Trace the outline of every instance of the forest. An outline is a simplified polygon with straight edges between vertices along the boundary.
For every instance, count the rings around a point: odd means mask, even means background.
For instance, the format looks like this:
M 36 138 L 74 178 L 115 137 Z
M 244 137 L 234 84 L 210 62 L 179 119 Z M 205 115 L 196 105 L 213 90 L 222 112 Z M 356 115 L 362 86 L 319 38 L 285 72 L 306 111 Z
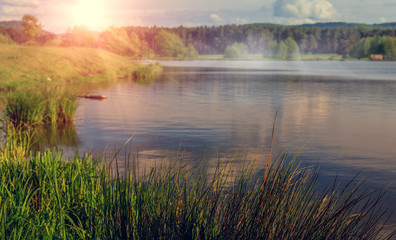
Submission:
M 156 49 L 154 38 L 160 30 L 166 30 L 179 36 L 186 45 L 190 44 L 194 46 L 200 54 L 223 54 L 228 46 L 231 46 L 236 43 L 242 43 L 246 45 L 250 54 L 262 54 L 268 57 L 275 57 L 281 55 L 278 50 L 283 48 L 282 45 L 288 42 L 296 42 L 300 54 L 337 54 L 359 58 L 367 58 L 371 54 L 383 54 L 387 60 L 396 60 L 395 42 L 396 38 L 396 28 L 368 28 L 364 27 L 360 28 L 334 27 L 322 28 L 314 27 L 249 24 L 247 25 L 203 26 L 190 28 L 181 26 L 173 28 L 143 27 L 126 27 L 126 32 L 137 34 L 139 38 L 146 42 L 149 48 Z M 289 45 L 294 45 L 294 43 L 289 43 Z
M 315 54 L 336 54 L 341 55 L 345 58 L 369 58 L 370 54 L 382 54 L 385 60 L 396 60 L 396 29 L 395 24 L 376 25 L 340 24 L 322 24 L 291 26 L 268 24 L 257 24 L 187 27 L 180 26 L 171 28 L 154 26 L 150 27 L 129 26 L 120 28 L 112 27 L 108 28 L 102 32 L 93 32 L 82 26 L 76 26 L 67 30 L 64 34 L 58 35 L 44 31 L 38 19 L 30 15 L 25 15 L 18 27 L 18 22 L 4 26 L 0 26 L 0 43 L 48 46 L 101 48 L 120 55 L 132 56 L 138 58 L 164 58 L 195 59 L 198 55 L 217 54 L 223 54 L 227 58 L 237 58 L 252 54 L 260 54 L 267 58 L 298 59 L 300 55 Z

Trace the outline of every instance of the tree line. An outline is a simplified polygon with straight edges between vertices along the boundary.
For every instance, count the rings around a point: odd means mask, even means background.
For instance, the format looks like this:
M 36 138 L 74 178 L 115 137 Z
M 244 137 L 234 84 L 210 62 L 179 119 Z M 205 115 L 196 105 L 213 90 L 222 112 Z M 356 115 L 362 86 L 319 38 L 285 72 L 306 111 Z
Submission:
M 246 45 L 250 54 L 263 54 L 269 57 L 279 55 L 279 53 L 275 53 L 274 49 L 285 48 L 280 46 L 284 44 L 294 45 L 292 41 L 296 43 L 301 54 L 338 54 L 346 56 L 354 54 L 354 50 L 360 43 L 362 39 L 387 37 L 391 39 L 396 37 L 396 28 L 380 28 L 376 29 L 362 28 L 350 28 L 336 27 L 326 28 L 273 25 L 248 24 L 246 25 L 236 25 L 188 27 L 181 26 L 173 28 L 145 27 L 126 27 L 126 31 L 136 33 L 140 38 L 146 42 L 150 48 L 155 48 L 153 39 L 157 32 L 162 29 L 177 34 L 185 44 L 192 44 L 200 54 L 223 54 L 227 47 L 231 46 L 236 43 L 242 43 Z M 367 54 L 363 57 L 368 57 Z
M 57 35 L 42 30 L 42 25 L 36 17 L 28 14 L 25 14 L 20 22 L 20 27 L 8 27 L 0 26 L 0 43 L 7 44 L 18 44 L 32 46 L 76 47 L 100 48 L 114 53 L 120 55 L 131 56 L 139 58 L 149 58 L 160 57 L 169 58 L 192 59 L 198 57 L 198 52 L 192 44 L 185 45 L 179 36 L 169 31 L 163 30 L 158 30 L 152 40 L 152 44 L 155 48 L 149 46 L 147 42 L 139 37 L 136 33 L 129 31 L 125 28 L 110 27 L 101 32 L 90 31 L 87 27 L 81 26 L 75 26 L 66 30 L 65 34 Z
M 132 26 L 119 28 L 111 27 L 100 33 L 90 31 L 84 27 L 78 26 L 68 29 L 66 33 L 60 36 L 42 31 L 37 19 L 32 16 L 25 18 L 26 14 L 22 20 L 23 29 L 0 27 L 0 42 L 5 42 L 11 40 L 19 44 L 29 44 L 50 45 L 68 47 L 72 46 L 101 48 L 119 54 L 140 57 L 157 57 L 194 58 L 199 54 L 224 54 L 233 58 L 238 55 L 255 54 L 262 54 L 267 57 L 285 58 L 289 59 L 297 57 L 301 54 L 338 54 L 348 57 L 367 58 L 371 54 L 383 54 L 386 59 L 392 60 L 396 59 L 396 28 L 361 28 L 330 27 L 326 28 L 261 24 L 187 27 L 182 26 L 171 28 L 152 26 L 154 27 L 142 27 Z

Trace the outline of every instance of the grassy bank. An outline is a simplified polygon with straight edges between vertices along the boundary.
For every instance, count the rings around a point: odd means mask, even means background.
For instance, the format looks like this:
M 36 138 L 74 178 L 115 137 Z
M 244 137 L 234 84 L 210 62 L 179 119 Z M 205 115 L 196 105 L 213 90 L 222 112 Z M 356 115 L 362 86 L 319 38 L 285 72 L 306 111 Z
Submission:
M 34 47 L 0 44 L 0 91 L 15 90 L 38 87 L 48 84 L 57 84 L 62 85 L 69 84 L 98 83 L 116 81 L 120 79 L 129 79 L 133 73 L 143 68 L 147 68 L 129 58 L 113 54 L 103 50 L 88 48 L 72 48 L 50 47 Z
M 60 155 L 49 151 L 33 154 L 28 153 L 29 144 L 28 135 L 18 134 L 11 130 L 8 141 L 0 150 L 0 238 L 5 239 L 385 239 L 393 237 L 382 235 L 382 224 L 386 218 L 380 204 L 385 192 L 359 192 L 360 184 L 349 183 L 345 188 L 338 189 L 337 181 L 322 193 L 316 190 L 317 173 L 315 169 L 300 167 L 294 157 L 284 155 L 265 169 L 256 172 L 252 166 L 242 170 L 229 167 L 217 167 L 214 176 L 207 177 L 203 168 L 189 168 L 179 160 L 174 160 L 172 164 L 152 169 L 145 174 L 139 175 L 134 159 L 130 158 L 127 174 L 121 178 L 117 169 L 111 169 L 116 158 L 104 160 L 87 155 L 83 158 L 76 156 L 65 162 Z
M 97 85 L 119 81 L 131 80 L 141 83 L 149 83 L 154 81 L 155 77 L 161 74 L 162 68 L 159 64 L 143 65 L 138 63 L 129 58 L 113 54 L 103 50 L 88 48 L 35 47 L 0 44 L 0 110 L 5 110 L 4 116 L 15 126 L 26 124 L 30 126 L 42 124 L 67 124 L 72 122 L 76 108 L 76 97 L 84 92 L 80 89 L 82 85 Z
M 357 60 L 359 59 L 349 57 L 345 59 L 342 55 L 336 54 L 301 54 L 300 58 L 296 60 L 309 61 L 314 61 L 331 60 L 335 61 L 346 60 Z M 223 55 L 217 54 L 219 55 L 200 55 L 197 60 L 254 60 L 258 61 L 263 60 L 269 60 L 278 61 L 283 59 L 278 58 L 274 58 L 264 57 L 263 55 L 259 54 L 250 54 L 244 57 L 236 59 L 225 59 Z M 366 59 L 361 59 L 364 60 L 368 60 Z

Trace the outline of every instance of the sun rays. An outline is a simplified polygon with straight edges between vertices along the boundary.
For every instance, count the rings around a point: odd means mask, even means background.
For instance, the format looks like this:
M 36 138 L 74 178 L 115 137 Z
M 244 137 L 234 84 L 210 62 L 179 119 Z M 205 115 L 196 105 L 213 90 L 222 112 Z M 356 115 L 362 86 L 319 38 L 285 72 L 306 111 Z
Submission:
M 72 20 L 74 25 L 82 25 L 87 27 L 91 30 L 97 30 L 103 27 L 106 22 L 105 13 L 105 5 L 104 0 L 79 0 L 72 8 Z

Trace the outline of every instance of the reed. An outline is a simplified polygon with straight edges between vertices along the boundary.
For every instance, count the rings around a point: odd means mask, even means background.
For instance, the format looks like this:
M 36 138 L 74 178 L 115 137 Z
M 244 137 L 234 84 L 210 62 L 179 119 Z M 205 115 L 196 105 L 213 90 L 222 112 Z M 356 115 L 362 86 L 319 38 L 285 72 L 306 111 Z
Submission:
M 339 189 L 337 180 L 324 193 L 317 190 L 317 171 L 313 168 L 300 166 L 295 156 L 284 154 L 266 168 L 256 172 L 252 166 L 248 166 L 234 175 L 232 167 L 217 167 L 214 175 L 209 177 L 202 168 L 190 168 L 180 160 L 168 165 L 163 164 L 144 173 L 140 173 L 136 164 L 137 159 L 130 158 L 126 174 L 122 175 L 118 168 L 112 169 L 114 158 L 107 160 L 86 155 L 82 157 L 77 155 L 66 161 L 58 154 L 50 151 L 27 154 L 17 157 L 11 157 L 8 147 L 16 143 L 11 137 L 8 144 L 0 150 L 0 238 L 5 239 L 213 239 L 391 239 L 395 234 L 383 235 L 383 225 L 386 220 L 386 211 L 379 206 L 385 195 L 384 190 L 370 192 L 360 191 L 362 183 L 349 182 L 346 187 Z
M 56 123 L 59 125 L 66 125 L 72 123 L 77 108 L 77 104 L 76 102 L 77 98 L 77 94 L 75 92 L 69 91 L 66 87 L 46 85 L 42 94 L 42 98 L 46 108 L 45 114 L 46 118 L 44 122 L 53 124 Z
M 6 121 L 16 126 L 26 125 L 31 126 L 39 126 L 43 124 L 60 124 L 64 125 L 72 122 L 77 107 L 76 102 L 77 94 L 72 93 L 61 87 L 47 86 L 42 88 L 40 92 L 36 91 L 19 91 L 10 93 L 8 97 L 5 114 Z
M 161 74 L 163 70 L 161 65 L 157 63 L 153 63 L 155 64 L 151 64 L 144 66 L 139 67 L 134 70 L 131 75 L 131 79 L 139 84 L 150 84 L 154 82 L 157 77 Z
M 22 124 L 34 125 L 39 123 L 43 121 L 44 117 L 45 106 L 43 101 L 41 97 L 35 94 L 30 93 L 26 92 L 16 92 L 9 95 L 6 107 L 5 116 L 14 126 L 18 126 Z

